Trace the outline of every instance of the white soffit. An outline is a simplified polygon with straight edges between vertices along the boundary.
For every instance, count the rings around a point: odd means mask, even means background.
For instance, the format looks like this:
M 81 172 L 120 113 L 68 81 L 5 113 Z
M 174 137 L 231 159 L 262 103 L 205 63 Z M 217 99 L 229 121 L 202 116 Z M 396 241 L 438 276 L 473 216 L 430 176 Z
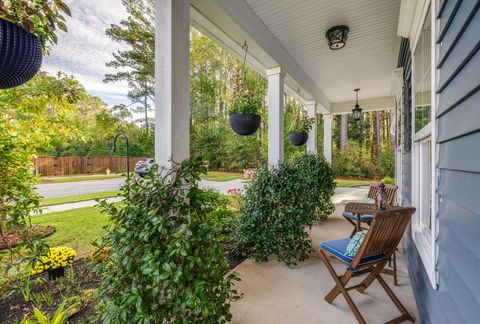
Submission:
M 391 72 L 396 68 L 400 39 L 397 34 L 400 6 L 400 0 L 344 0 L 340 1 L 328 0 L 245 0 L 255 13 L 272 33 L 328 98 L 332 102 L 346 102 L 355 98 L 353 88 L 360 88 L 360 98 L 374 98 L 390 96 Z M 334 51 L 328 48 L 325 33 L 330 27 L 343 24 L 349 26 L 350 31 L 346 46 L 342 49 Z

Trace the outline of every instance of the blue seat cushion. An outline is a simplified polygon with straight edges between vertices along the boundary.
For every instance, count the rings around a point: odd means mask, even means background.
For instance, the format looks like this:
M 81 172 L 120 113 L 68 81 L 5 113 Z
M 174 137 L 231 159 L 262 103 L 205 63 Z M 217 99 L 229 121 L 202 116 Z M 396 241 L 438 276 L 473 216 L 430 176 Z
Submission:
M 349 264 L 353 261 L 354 257 L 347 256 L 346 253 L 347 247 L 350 242 L 351 238 L 345 238 L 341 239 L 328 241 L 325 241 L 320 244 L 320 248 L 329 253 Z M 382 254 L 366 257 L 362 259 L 360 265 L 380 260 L 384 257 L 383 252 Z
M 365 215 L 361 215 L 361 217 L 360 217 L 362 222 L 369 222 L 373 221 L 373 216 L 368 214 L 363 214 Z M 343 212 L 343 216 L 346 218 L 349 218 L 355 220 L 357 219 L 357 216 L 354 214 L 350 212 Z

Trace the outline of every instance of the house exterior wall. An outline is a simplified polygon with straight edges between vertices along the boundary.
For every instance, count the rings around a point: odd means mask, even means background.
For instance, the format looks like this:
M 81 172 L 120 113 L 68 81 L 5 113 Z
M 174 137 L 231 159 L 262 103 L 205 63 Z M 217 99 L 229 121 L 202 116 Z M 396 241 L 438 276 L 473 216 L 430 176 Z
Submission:
M 478 277 L 480 266 L 480 251 L 478 247 L 480 232 L 480 33 L 480 0 L 443 0 L 438 9 L 439 28 L 437 33 L 438 53 L 436 60 L 437 64 L 436 111 L 437 175 L 438 175 L 436 224 L 437 228 L 437 257 L 438 285 L 437 290 L 433 288 L 412 237 L 411 231 L 407 232 L 403 242 L 404 251 L 408 261 L 409 273 L 422 323 L 479 323 L 478 311 L 480 307 L 480 284 Z M 403 204 L 409 204 L 412 200 L 408 193 L 411 188 L 411 156 L 408 152 L 404 157 Z

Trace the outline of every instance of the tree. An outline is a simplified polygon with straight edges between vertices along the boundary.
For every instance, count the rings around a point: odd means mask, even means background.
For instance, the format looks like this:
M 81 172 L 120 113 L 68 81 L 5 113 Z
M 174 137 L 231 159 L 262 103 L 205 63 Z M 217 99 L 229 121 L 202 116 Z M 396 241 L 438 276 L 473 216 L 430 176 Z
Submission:
M 140 103 L 143 108 L 145 127 L 148 137 L 150 121 L 147 113 L 151 110 L 149 102 L 154 102 L 155 36 L 155 21 L 154 0 L 123 0 L 122 2 L 128 13 L 129 17 L 123 20 L 117 25 L 112 25 L 106 30 L 106 34 L 115 41 L 123 43 L 127 45 L 128 49 L 113 53 L 114 59 L 106 65 L 112 67 L 120 71 L 112 74 L 107 74 L 104 81 L 109 82 L 127 81 L 130 88 L 128 95 L 129 99 L 134 103 Z
M 71 78 L 61 74 L 53 77 L 41 72 L 26 84 L 16 88 L 7 89 L 0 92 L 0 159 L 0 236 L 14 229 L 22 232 L 24 240 L 19 246 L 9 249 L 9 254 L 0 254 L 0 268 L 8 270 L 15 265 L 19 265 L 22 258 L 16 258 L 26 246 L 35 252 L 32 257 L 22 259 L 32 262 L 46 247 L 41 241 L 31 241 L 27 239 L 30 225 L 30 216 L 39 210 L 38 195 L 32 190 L 37 178 L 31 173 L 33 156 L 74 140 L 81 140 L 83 135 L 79 128 L 78 118 L 79 111 L 77 103 L 78 98 L 82 96 L 81 90 Z

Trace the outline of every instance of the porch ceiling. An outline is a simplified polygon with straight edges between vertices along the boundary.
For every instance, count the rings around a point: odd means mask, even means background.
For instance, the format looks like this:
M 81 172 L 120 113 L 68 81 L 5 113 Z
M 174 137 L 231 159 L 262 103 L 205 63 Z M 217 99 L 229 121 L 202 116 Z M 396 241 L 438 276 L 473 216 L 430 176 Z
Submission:
M 359 99 L 375 98 L 391 96 L 390 87 L 392 70 L 396 68 L 397 55 L 401 39 L 397 35 L 397 28 L 400 6 L 400 1 L 356 0 L 238 0 L 233 1 L 211 0 L 191 0 L 195 14 L 199 13 L 209 22 L 202 21 L 199 27 L 224 44 L 230 42 L 240 44 L 247 40 L 255 66 L 262 65 L 266 68 L 272 67 L 276 64 L 284 67 L 287 73 L 287 87 L 301 89 L 307 100 L 316 99 L 323 108 L 323 112 L 333 111 L 332 103 L 347 102 L 354 98 L 353 88 L 360 88 Z M 347 45 L 341 50 L 333 51 L 328 48 L 325 33 L 328 28 L 342 24 L 348 25 L 350 29 Z M 226 45 L 238 53 L 234 46 Z M 198 15 L 193 21 L 198 23 Z
M 360 98 L 371 98 L 388 96 L 390 89 L 391 72 L 396 67 L 397 55 L 401 38 L 397 37 L 397 28 L 400 5 L 400 1 L 392 0 L 385 1 L 371 0 L 345 0 L 341 1 L 323 0 L 245 0 L 248 4 L 322 90 L 333 103 L 351 100 L 354 96 L 353 88 L 361 88 Z M 325 34 L 330 27 L 343 24 L 349 26 L 350 30 L 346 46 L 342 49 L 335 51 L 330 50 L 327 45 Z

